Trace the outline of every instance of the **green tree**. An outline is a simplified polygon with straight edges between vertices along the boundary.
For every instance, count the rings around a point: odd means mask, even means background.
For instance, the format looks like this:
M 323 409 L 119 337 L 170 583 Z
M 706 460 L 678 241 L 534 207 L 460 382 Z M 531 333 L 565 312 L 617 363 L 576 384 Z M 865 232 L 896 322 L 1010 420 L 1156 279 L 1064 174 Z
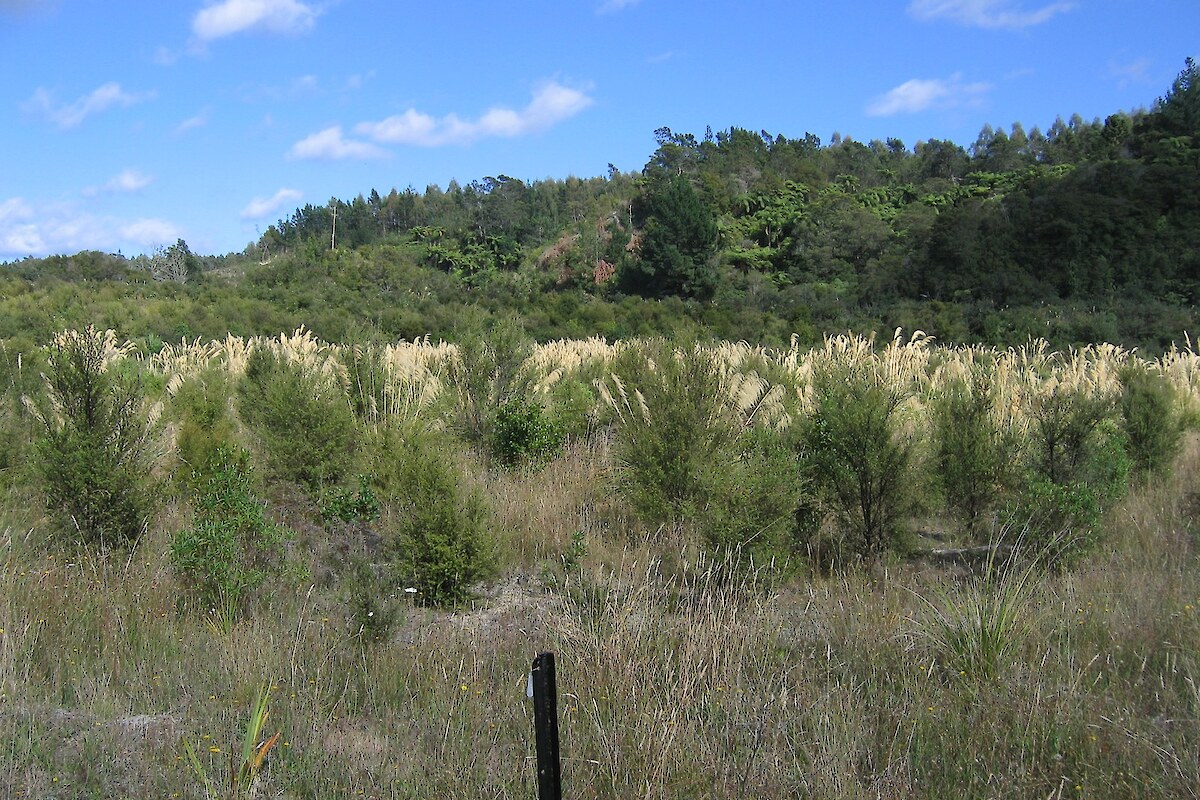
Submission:
M 705 299 L 713 295 L 718 281 L 715 260 L 718 230 L 714 213 L 693 188 L 689 180 L 680 174 L 670 178 L 654 180 L 633 205 L 635 221 L 642 229 L 638 258 L 625 262 L 621 275 L 621 286 L 632 293 L 657 297 L 673 295 Z

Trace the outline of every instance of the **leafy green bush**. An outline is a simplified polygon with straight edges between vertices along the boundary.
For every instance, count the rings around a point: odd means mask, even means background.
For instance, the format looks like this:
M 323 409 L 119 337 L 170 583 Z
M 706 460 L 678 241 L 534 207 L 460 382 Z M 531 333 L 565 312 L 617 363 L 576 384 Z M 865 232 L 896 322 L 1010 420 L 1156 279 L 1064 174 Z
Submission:
M 390 428 L 380 432 L 375 443 L 377 484 L 385 506 L 382 525 L 386 543 L 398 582 L 405 587 L 416 587 L 419 601 L 433 605 L 453 605 L 469 596 L 470 586 L 490 574 L 494 558 L 487 530 L 488 514 L 480 491 L 465 488 L 445 439 L 422 431 Z
M 241 417 L 262 441 L 271 470 L 281 478 L 297 481 L 312 491 L 319 491 L 322 486 L 338 483 L 352 466 L 357 433 L 354 415 L 346 396 L 339 387 L 328 385 L 315 375 L 262 347 L 251 353 L 245 374 L 238 386 L 238 410 Z
M 459 343 L 457 355 L 450 365 L 449 382 L 457 396 L 456 427 L 467 440 L 474 443 L 484 443 L 490 439 L 496 408 L 513 398 L 528 393 L 528 376 L 522 368 L 532 351 L 533 342 L 526 334 L 519 316 L 509 316 L 494 322 L 484 333 L 469 336 Z
M 903 525 L 916 506 L 915 447 L 910 435 L 902 431 L 901 416 L 905 394 L 866 365 L 819 368 L 814 376 L 817 409 L 803 427 L 801 441 L 804 470 L 813 486 L 823 510 L 834 514 L 839 532 L 830 542 L 846 548 L 857 558 L 873 559 L 890 549 L 899 549 L 907 535 Z M 827 556 L 832 564 L 848 560 L 842 554 Z
M 727 394 L 717 360 L 710 351 L 694 347 L 678 349 L 666 341 L 649 342 L 644 349 L 631 348 L 614 363 L 616 395 L 612 396 L 619 420 L 615 430 L 614 450 L 619 469 L 617 477 L 618 487 L 641 517 L 652 522 L 695 519 L 709 502 L 709 469 L 722 469 L 731 462 L 738 431 L 727 405 Z
M 50 403 L 40 413 L 44 426 L 37 448 L 38 464 L 49 508 L 67 525 L 77 530 L 84 543 L 108 546 L 127 544 L 137 539 L 146 528 L 151 496 L 147 486 L 149 427 L 142 406 L 142 396 L 136 381 L 110 373 L 107 362 L 114 346 L 113 334 L 89 327 L 85 330 L 60 333 L 48 348 L 46 381 Z
M 171 545 L 171 559 L 178 575 L 196 605 L 203 610 L 216 610 L 225 619 L 242 612 L 252 592 L 260 586 L 268 575 L 281 568 L 283 531 L 266 520 L 263 505 L 254 493 L 248 452 L 243 449 L 221 445 L 216 448 L 202 471 L 205 478 L 196 488 L 193 500 L 194 525 L 177 533 Z
M 1160 474 L 1168 471 L 1181 446 L 1184 427 L 1176 390 L 1166 377 L 1143 367 L 1130 366 L 1121 372 L 1122 391 L 1119 401 L 1122 426 L 1134 472 L 1141 475 Z
M 538 401 L 523 397 L 511 397 L 496 409 L 491 427 L 490 448 L 492 455 L 505 466 L 510 468 L 525 465 L 539 465 L 549 459 L 563 444 L 565 437 L 559 425 Z
M 233 420 L 229 408 L 230 386 L 226 372 L 216 370 L 184 382 L 173 399 L 173 410 L 180 422 L 176 440 L 176 453 L 178 465 L 175 482 L 188 491 L 195 492 L 207 479 L 206 468 L 213 463 L 213 457 L 219 447 L 232 447 L 236 438 Z
M 796 509 L 808 491 L 807 483 L 801 477 L 796 449 L 776 431 L 752 427 L 742 433 L 722 459 L 707 466 L 700 474 L 700 491 L 708 497 L 708 502 L 700 509 L 695 522 L 708 546 L 715 551 L 759 553 L 768 558 L 777 555 L 786 557 L 795 546 Z
M 322 517 L 328 522 L 339 520 L 343 522 L 365 522 L 377 519 L 380 515 L 380 505 L 368 476 L 359 475 L 357 491 L 346 488 L 336 489 L 327 497 L 321 508 Z
M 1034 420 L 1030 462 L 1018 494 L 1009 510 L 1010 528 L 1023 531 L 1029 543 L 1047 552 L 1050 559 L 1063 565 L 1092 549 L 1098 540 L 1102 514 L 1127 491 L 1130 463 L 1124 435 L 1117 420 L 1114 398 L 1103 393 L 1059 388 L 1039 400 L 1033 410 Z
M 933 431 L 933 466 L 947 505 L 972 535 L 981 536 L 985 514 L 998 506 L 1006 488 L 1012 480 L 1012 467 L 1016 452 L 1015 442 L 999 427 L 994 416 L 996 401 L 993 384 L 978 366 L 967 378 L 950 383 L 932 403 L 931 419 Z

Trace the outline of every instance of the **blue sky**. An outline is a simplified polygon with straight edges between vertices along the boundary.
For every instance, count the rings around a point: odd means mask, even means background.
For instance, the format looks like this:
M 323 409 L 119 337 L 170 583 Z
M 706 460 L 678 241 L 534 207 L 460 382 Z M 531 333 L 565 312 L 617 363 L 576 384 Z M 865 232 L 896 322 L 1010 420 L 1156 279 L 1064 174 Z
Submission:
M 734 126 L 797 137 L 811 131 L 826 143 L 835 131 L 862 141 L 897 136 L 909 146 L 933 137 L 970 145 L 984 124 L 1049 128 L 1056 116 L 1092 118 L 1148 106 L 1168 89 L 1187 56 L 1200 56 L 1200 3 L 1195 0 L 911 0 L 829 3 L 776 0 L 540 0 L 411 2 L 406 0 L 0 0 L 0 247 L 0 260 L 93 249 L 134 255 L 183 238 L 200 254 L 240 251 L 268 226 L 301 205 L 364 194 L 507 174 L 525 180 L 603 175 L 610 162 L 623 171 L 639 171 L 655 148 L 653 130 L 662 126 L 697 135 Z

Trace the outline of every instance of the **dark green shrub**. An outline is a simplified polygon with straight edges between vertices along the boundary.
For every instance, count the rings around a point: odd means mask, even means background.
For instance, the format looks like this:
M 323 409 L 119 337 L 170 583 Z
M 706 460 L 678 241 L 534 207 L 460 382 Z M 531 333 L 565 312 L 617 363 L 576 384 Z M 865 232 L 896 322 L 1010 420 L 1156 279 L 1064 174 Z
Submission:
M 1030 460 L 1020 490 L 1008 512 L 1011 530 L 1019 530 L 1028 542 L 1044 550 L 1052 561 L 1063 564 L 1088 552 L 1099 540 L 1101 515 L 1127 491 L 1130 464 L 1125 438 L 1118 423 L 1114 398 L 1097 392 L 1059 388 L 1038 400 L 1034 407 Z
M 465 487 L 446 439 L 416 430 L 404 431 L 391 428 L 379 433 L 376 443 L 376 479 L 385 508 L 382 525 L 388 551 L 399 585 L 418 589 L 418 601 L 433 605 L 450 605 L 468 598 L 471 586 L 490 574 L 494 558 L 487 530 L 488 513 L 480 492 Z
M 522 370 L 526 360 L 532 352 L 533 342 L 526 334 L 519 317 L 509 316 L 495 322 L 483 333 L 466 337 L 459 343 L 457 355 L 450 365 L 449 381 L 457 397 L 456 428 L 471 443 L 485 443 L 490 439 L 496 408 L 514 397 L 529 393 L 528 375 Z
M 525 465 L 539 465 L 550 459 L 563 444 L 565 437 L 557 422 L 538 401 L 523 397 L 511 397 L 496 409 L 491 427 L 490 448 L 492 455 L 503 465 L 510 468 Z
M 380 504 L 368 476 L 360 475 L 358 479 L 358 487 L 357 491 L 346 488 L 335 489 L 326 499 L 321 508 L 322 517 L 328 522 L 338 520 L 342 522 L 367 522 L 380 518 Z
M 176 572 L 196 607 L 205 610 L 215 610 L 226 620 L 243 612 L 252 594 L 268 576 L 281 568 L 283 534 L 281 529 L 267 521 L 263 505 L 254 492 L 248 451 L 221 445 L 216 448 L 202 471 L 205 479 L 196 487 L 193 499 L 194 525 L 177 533 L 171 545 L 171 556 Z
M 906 536 L 905 523 L 915 508 L 916 500 L 913 439 L 901 429 L 901 410 L 906 396 L 867 366 L 844 366 L 821 369 L 815 374 L 816 406 L 813 416 L 804 424 L 801 436 L 804 472 L 812 484 L 823 510 L 834 515 L 839 534 L 826 543 L 848 548 L 855 558 L 874 559 L 886 551 L 900 549 Z M 830 563 L 847 561 L 843 555 L 825 557 Z
M 90 327 L 83 331 L 69 331 L 58 335 L 47 351 L 47 391 L 51 402 L 40 411 L 44 427 L 37 448 L 37 458 L 48 506 L 68 526 L 75 529 L 86 544 L 108 546 L 128 544 L 137 539 L 146 528 L 151 496 L 147 482 L 149 426 L 142 410 L 142 398 L 137 381 L 112 374 L 106 364 L 112 343 L 111 335 Z
M 230 409 L 230 383 L 224 371 L 213 371 L 184 382 L 174 397 L 173 410 L 180 423 L 176 439 L 176 453 L 178 464 L 175 482 L 189 492 L 194 492 L 207 480 L 206 467 L 214 461 L 213 457 L 219 447 L 233 447 L 236 439 L 234 425 Z
M 795 545 L 796 509 L 809 489 L 801 477 L 796 449 L 777 432 L 761 428 L 751 428 L 742 433 L 720 460 L 710 464 L 700 473 L 700 490 L 709 500 L 700 508 L 695 522 L 707 545 L 715 551 L 760 554 L 766 558 L 777 555 L 786 558 Z
M 1168 471 L 1181 446 L 1184 427 L 1176 390 L 1166 377 L 1143 366 L 1129 366 L 1121 372 L 1122 391 L 1119 402 L 1123 430 L 1134 472 L 1141 475 L 1160 474 Z
M 356 435 L 355 417 L 345 394 L 339 387 L 328 385 L 315 375 L 263 348 L 258 348 L 250 355 L 246 371 L 238 387 L 238 410 L 241 417 L 262 442 L 271 471 L 279 477 L 298 482 L 311 491 L 318 491 L 325 485 L 338 483 L 352 467 Z
M 615 431 L 614 449 L 618 467 L 617 486 L 642 518 L 652 522 L 695 519 L 709 501 L 709 470 L 730 462 L 739 430 L 730 411 L 719 365 L 713 353 L 694 347 L 677 350 L 669 343 L 660 341 L 647 344 L 646 351 L 632 348 L 615 363 L 614 402 L 619 418 Z
M 1113 397 L 1103 393 L 1059 387 L 1036 400 L 1033 409 L 1031 467 L 1035 475 L 1053 484 L 1062 485 L 1074 482 L 1091 480 L 1090 472 L 1097 466 L 1095 456 L 1101 438 L 1098 431 L 1103 422 L 1114 419 L 1115 405 Z
M 987 534 L 983 531 L 986 514 L 999 506 L 1006 488 L 1011 482 L 1016 451 L 1015 442 L 999 427 L 994 414 L 996 402 L 993 384 L 981 368 L 976 368 L 967 378 L 949 383 L 942 394 L 933 400 L 931 412 L 933 435 L 933 466 L 947 506 L 962 523 L 969 534 L 978 537 Z

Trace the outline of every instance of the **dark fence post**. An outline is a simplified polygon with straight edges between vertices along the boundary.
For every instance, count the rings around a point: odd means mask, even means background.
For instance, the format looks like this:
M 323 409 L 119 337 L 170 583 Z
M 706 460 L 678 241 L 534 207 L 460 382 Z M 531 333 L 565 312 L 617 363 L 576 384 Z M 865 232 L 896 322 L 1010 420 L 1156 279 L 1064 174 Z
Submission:
M 561 800 L 561 784 L 557 706 L 557 693 L 554 654 L 550 652 L 542 652 L 533 660 L 531 675 L 531 689 L 534 706 L 535 734 L 538 772 L 538 800 Z

